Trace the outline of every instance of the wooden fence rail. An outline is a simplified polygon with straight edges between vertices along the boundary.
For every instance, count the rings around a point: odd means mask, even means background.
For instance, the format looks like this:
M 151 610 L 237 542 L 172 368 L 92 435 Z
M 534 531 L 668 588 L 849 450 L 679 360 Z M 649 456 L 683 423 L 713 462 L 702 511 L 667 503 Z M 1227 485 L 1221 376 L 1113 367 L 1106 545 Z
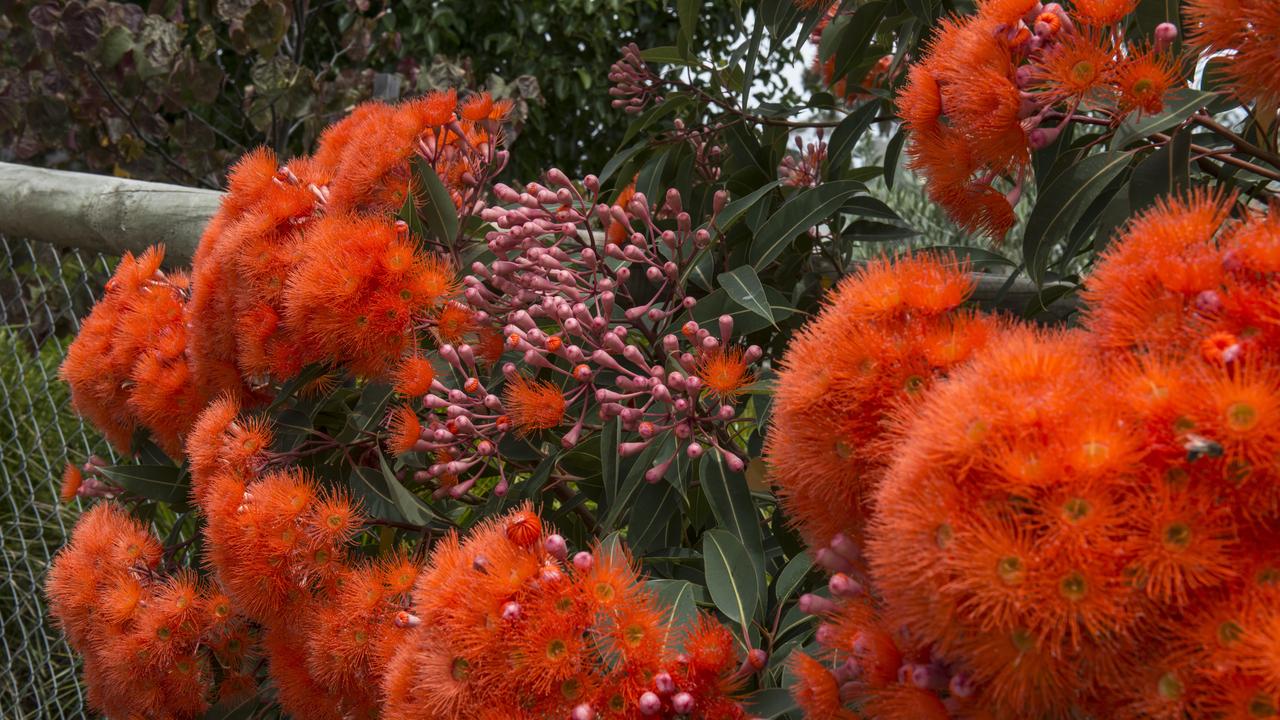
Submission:
M 46 169 L 0 162 L 0 234 L 113 255 L 139 251 L 152 244 L 165 244 L 167 264 L 178 266 L 189 263 L 204 227 L 217 209 L 223 194 L 215 191 L 90 174 Z M 974 273 L 976 283 L 975 300 L 987 307 L 997 306 L 1018 312 L 1041 296 L 1040 289 L 1023 277 L 1009 284 L 1005 276 L 987 273 Z M 1078 305 L 1074 295 L 1052 302 L 1044 313 L 1051 319 L 1061 320 L 1072 314 Z

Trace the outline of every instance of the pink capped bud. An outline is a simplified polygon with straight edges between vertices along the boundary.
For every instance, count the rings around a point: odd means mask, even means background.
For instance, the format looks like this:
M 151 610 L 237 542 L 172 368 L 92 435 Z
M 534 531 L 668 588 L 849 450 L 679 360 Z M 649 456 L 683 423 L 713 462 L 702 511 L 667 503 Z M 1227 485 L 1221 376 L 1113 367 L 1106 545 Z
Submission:
M 597 715 L 593 708 L 588 703 L 583 703 L 574 707 L 571 714 L 571 720 L 596 720 Z
M 733 407 L 728 405 L 722 405 L 717 410 L 717 417 L 721 420 L 726 422 L 731 420 L 735 417 L 736 413 Z
M 647 439 L 651 438 L 656 432 L 656 426 L 651 422 L 645 421 L 638 424 L 637 431 L 642 438 Z
M 573 564 L 576 570 L 581 573 L 585 573 L 590 571 L 595 560 L 590 552 L 580 551 L 573 556 Z
M 582 180 L 583 185 L 590 193 L 598 193 L 600 188 L 599 179 L 594 175 L 587 175 Z
M 513 622 L 521 618 L 521 608 L 520 604 L 514 601 L 507 601 L 502 608 L 502 619 L 509 622 Z
M 662 709 L 662 701 L 656 694 L 650 691 L 647 691 L 641 695 L 638 704 L 640 713 L 645 716 L 653 716 L 658 714 Z
M 699 443 L 691 442 L 686 449 L 686 455 L 691 459 L 698 459 L 703 455 L 704 449 Z
M 473 560 L 472 566 L 473 570 L 487 574 L 490 562 L 484 555 L 481 554 L 476 556 Z
M 733 472 L 742 472 L 745 468 L 745 462 L 734 453 L 726 451 L 722 451 L 721 454 L 726 466 Z
M 855 597 L 861 595 L 865 589 L 860 583 L 844 573 L 837 572 L 829 580 L 828 586 L 833 596 L 842 597 Z
M 680 692 L 672 697 L 672 708 L 678 715 L 687 715 L 693 712 L 695 701 L 693 696 L 687 692 Z
M 731 315 L 725 314 L 718 317 L 718 324 L 721 343 L 728 344 L 733 331 L 734 324 L 734 320 Z
M 1032 130 L 1028 136 L 1030 146 L 1034 150 L 1039 150 L 1049 146 L 1057 140 L 1061 133 L 1063 125 L 1052 127 L 1040 127 Z
M 766 667 L 768 658 L 768 653 L 764 650 L 760 648 L 753 648 L 747 653 L 746 664 L 752 671 L 757 672 L 761 671 Z
M 552 534 L 547 536 L 544 542 L 544 547 L 547 553 L 553 557 L 562 561 L 566 559 L 568 555 L 568 550 L 565 538 L 558 534 Z
M 861 557 L 861 551 L 857 544 L 844 533 L 837 533 L 830 541 L 829 547 L 834 551 L 850 562 L 855 563 L 859 561 Z
M 797 604 L 801 611 L 806 614 L 816 615 L 821 614 L 828 614 L 834 612 L 837 607 L 831 600 L 811 593 L 806 593 L 800 597 Z
M 549 183 L 566 188 L 572 188 L 572 184 L 568 177 L 558 168 L 552 168 L 545 173 Z
M 1164 52 L 1169 49 L 1178 38 L 1180 34 L 1179 28 L 1175 25 L 1169 22 L 1159 23 L 1154 32 L 1155 38 L 1155 43 L 1157 52 Z
M 668 696 L 675 692 L 676 686 L 673 677 L 667 672 L 663 671 L 654 676 L 654 685 L 658 693 L 664 696 Z
M 713 196 L 713 214 L 718 215 L 724 208 L 728 201 L 728 193 L 723 190 L 717 190 Z

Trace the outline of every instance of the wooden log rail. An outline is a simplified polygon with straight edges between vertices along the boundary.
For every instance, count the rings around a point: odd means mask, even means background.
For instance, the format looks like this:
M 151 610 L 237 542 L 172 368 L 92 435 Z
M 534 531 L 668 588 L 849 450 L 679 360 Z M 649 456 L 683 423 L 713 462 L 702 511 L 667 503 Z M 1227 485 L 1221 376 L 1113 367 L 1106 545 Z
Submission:
M 140 251 L 153 243 L 166 246 L 166 264 L 179 267 L 190 262 L 203 229 L 218 208 L 223 192 L 7 163 L 0 163 L 0 234 L 111 255 Z M 1024 277 L 1009 284 L 1005 276 L 988 273 L 974 273 L 976 284 L 974 299 L 981 305 L 1019 311 L 1041 295 L 1036 286 Z M 1062 320 L 1078 309 L 1074 295 L 1050 304 L 1045 313 L 1049 319 Z

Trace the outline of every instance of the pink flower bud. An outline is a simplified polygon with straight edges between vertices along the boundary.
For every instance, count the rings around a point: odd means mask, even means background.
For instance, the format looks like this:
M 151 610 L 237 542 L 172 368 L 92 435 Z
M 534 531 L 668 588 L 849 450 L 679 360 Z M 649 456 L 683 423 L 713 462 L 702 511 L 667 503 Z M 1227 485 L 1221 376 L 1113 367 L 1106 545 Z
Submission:
M 514 601 L 507 601 L 502 608 L 502 619 L 511 623 L 521 618 L 521 608 L 520 604 Z
M 664 696 L 668 696 L 675 692 L 676 686 L 673 677 L 667 672 L 663 671 L 654 676 L 654 685 L 658 693 Z
M 836 573 L 829 580 L 828 586 L 833 596 L 842 597 L 855 597 L 861 595 L 864 590 L 861 584 L 844 573 Z
M 686 449 L 686 455 L 691 459 L 698 459 L 703 455 L 704 449 L 699 443 L 691 442 Z
M 797 604 L 801 611 L 807 614 L 815 615 L 820 614 L 827 614 L 835 611 L 837 606 L 831 600 L 810 593 L 806 593 L 800 597 Z
M 576 570 L 581 573 L 585 573 L 590 571 L 594 563 L 594 559 L 591 553 L 582 551 L 575 554 L 572 561 Z
M 546 537 L 544 541 L 544 547 L 547 553 L 553 557 L 562 561 L 566 559 L 568 555 L 568 551 L 567 544 L 563 536 L 556 534 L 551 534 Z
M 571 714 L 571 720 L 596 720 L 597 714 L 590 705 L 585 702 L 574 707 Z
M 653 716 L 658 714 L 662 708 L 662 701 L 656 694 L 650 691 L 647 691 L 641 695 L 638 704 L 640 713 L 645 716 Z
M 687 715 L 693 712 L 695 701 L 693 696 L 687 692 L 681 692 L 672 697 L 672 708 L 678 715 Z

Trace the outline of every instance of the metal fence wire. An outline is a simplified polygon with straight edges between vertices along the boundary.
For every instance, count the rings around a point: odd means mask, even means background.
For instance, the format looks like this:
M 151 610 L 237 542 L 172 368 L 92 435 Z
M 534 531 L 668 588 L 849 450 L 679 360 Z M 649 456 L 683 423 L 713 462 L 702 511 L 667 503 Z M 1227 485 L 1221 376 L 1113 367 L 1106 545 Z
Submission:
M 15 720 L 88 717 L 78 675 L 80 663 L 48 616 L 42 588 L 51 558 L 63 544 L 81 507 L 58 502 L 58 484 L 65 463 L 83 463 L 91 453 L 112 457 L 104 441 L 71 411 L 67 387 L 57 377 L 58 366 L 115 262 L 100 255 L 0 236 L 0 439 L 0 536 L 3 546 L 0 588 L 0 624 L 3 628 L 3 643 L 0 647 L 0 717 Z

